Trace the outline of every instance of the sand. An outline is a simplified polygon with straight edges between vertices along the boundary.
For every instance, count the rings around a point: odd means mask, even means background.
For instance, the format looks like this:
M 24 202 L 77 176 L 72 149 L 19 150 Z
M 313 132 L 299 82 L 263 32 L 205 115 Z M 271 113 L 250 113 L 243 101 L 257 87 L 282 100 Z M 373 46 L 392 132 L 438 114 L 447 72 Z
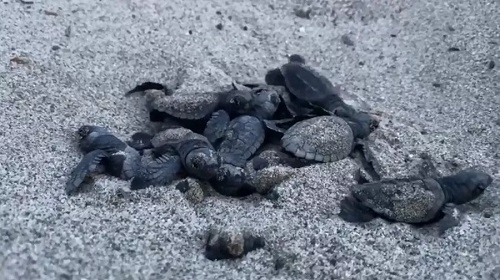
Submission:
M 401 176 L 410 172 L 417 154 L 425 151 L 433 156 L 444 175 L 470 166 L 481 166 L 497 180 L 500 176 L 500 3 L 494 0 L 368 1 L 178 1 L 81 1 L 3 1 L 0 8 L 0 181 L 0 279 L 13 279 L 500 279 L 500 193 L 497 181 L 480 198 L 466 206 L 461 224 L 440 237 L 404 224 L 392 224 L 378 220 L 359 226 L 345 223 L 337 217 L 339 202 L 354 182 L 357 164 L 350 159 L 300 169 L 295 177 L 276 187 L 282 197 L 276 203 L 256 195 L 243 199 L 212 196 L 195 205 L 172 187 L 158 187 L 126 194 L 127 182 L 104 176 L 96 177 L 94 186 L 76 196 L 68 197 L 64 192 L 65 179 L 82 156 L 75 144 L 75 131 L 82 124 L 106 125 L 124 139 L 148 126 L 147 113 L 141 96 L 126 98 L 122 94 L 139 83 L 148 80 L 172 84 L 179 93 L 208 91 L 229 85 L 232 79 L 262 81 L 266 71 L 285 62 L 287 54 L 298 53 L 336 84 L 342 85 L 354 104 L 367 104 L 382 115 L 382 128 L 373 135 L 385 177 Z M 214 224 L 248 228 L 264 236 L 268 242 L 266 248 L 252 252 L 240 260 L 212 262 L 203 257 L 204 233 Z M 353 44 L 341 39 L 346 33 Z M 302 8 L 311 12 L 296 12 Z

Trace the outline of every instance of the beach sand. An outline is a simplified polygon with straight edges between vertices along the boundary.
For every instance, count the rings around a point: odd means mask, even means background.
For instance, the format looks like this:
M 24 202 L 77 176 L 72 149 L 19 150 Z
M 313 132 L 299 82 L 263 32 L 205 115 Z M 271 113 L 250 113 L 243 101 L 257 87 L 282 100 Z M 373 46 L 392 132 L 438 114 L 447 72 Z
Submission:
M 24 1 L 4 0 L 0 4 L 0 194 L 0 279 L 462 279 L 500 279 L 500 193 L 497 181 L 500 176 L 500 3 L 494 0 L 368 1 L 221 1 L 155 1 L 151 0 L 103 1 Z M 477 200 L 464 207 L 461 224 L 439 238 L 430 230 L 417 229 L 405 224 L 390 224 L 379 219 L 364 225 L 347 224 L 338 218 L 339 202 L 353 183 L 358 166 L 351 159 L 299 169 L 293 178 L 276 187 L 281 196 L 280 201 L 271 201 L 256 195 L 243 199 L 212 196 L 197 204 L 191 202 L 171 185 L 127 193 L 128 182 L 105 176 L 96 177 L 94 186 L 70 198 L 63 192 L 67 176 L 82 157 L 76 146 L 75 131 L 83 124 L 105 125 L 123 139 L 149 126 L 143 97 L 124 98 L 124 93 L 139 83 L 148 80 L 175 85 L 177 93 L 211 91 L 228 85 L 234 80 L 262 81 L 266 71 L 283 63 L 293 53 L 302 54 L 310 65 L 344 88 L 347 96 L 356 106 L 368 106 L 382 116 L 382 126 L 373 136 L 385 178 L 409 175 L 420 153 L 425 152 L 434 157 L 442 174 L 450 174 L 462 168 L 480 166 L 495 178 L 494 184 Z M 267 246 L 238 260 L 210 261 L 203 256 L 205 234 L 210 227 L 225 225 L 250 229 L 267 239 Z M 353 44 L 343 42 L 342 35 L 347 35 Z

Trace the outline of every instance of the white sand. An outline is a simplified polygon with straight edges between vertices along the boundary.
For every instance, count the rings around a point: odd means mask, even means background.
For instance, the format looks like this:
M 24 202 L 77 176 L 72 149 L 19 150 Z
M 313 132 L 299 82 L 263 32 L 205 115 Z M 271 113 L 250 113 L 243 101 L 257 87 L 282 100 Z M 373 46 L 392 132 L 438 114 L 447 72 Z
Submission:
M 489 70 L 487 64 L 491 59 L 500 65 L 500 10 L 499 1 L 437 1 L 313 1 L 310 19 L 298 18 L 293 8 L 307 7 L 303 1 L 179 1 L 82 1 L 37 1 L 32 6 L 13 0 L 0 2 L 0 149 L 0 279 L 404 279 L 500 279 L 500 194 L 497 183 L 468 207 L 461 225 L 440 238 L 403 224 L 389 224 L 379 220 L 360 226 L 346 224 L 337 217 L 339 201 L 353 181 L 356 165 L 349 160 L 306 168 L 297 177 L 278 187 L 283 199 L 276 205 L 257 196 L 241 200 L 213 196 L 198 205 L 192 205 L 176 190 L 166 187 L 134 192 L 130 200 L 120 197 L 115 191 L 129 183 L 101 176 L 93 189 L 74 197 L 67 197 L 62 189 L 68 174 L 82 156 L 75 146 L 74 132 L 82 124 L 106 125 L 124 137 L 147 127 L 147 114 L 140 97 L 124 98 L 123 93 L 140 82 L 150 80 L 180 85 L 179 92 L 210 90 L 229 85 L 231 78 L 263 81 L 265 71 L 286 61 L 286 54 L 300 53 L 314 66 L 384 115 L 385 128 L 375 135 L 386 177 L 406 173 L 416 154 L 425 150 L 435 157 L 444 173 L 480 164 L 498 180 L 500 155 L 500 66 Z M 214 223 L 248 227 L 263 234 L 270 246 L 249 254 L 241 260 L 212 262 L 202 257 L 204 232 Z M 26 57 L 30 63 L 18 65 L 8 60 L 15 55 Z M 282 270 L 274 270 L 277 256 L 283 257 L 285 265 Z M 346 46 L 339 38 L 348 33 L 355 46 Z M 459 47 L 459 52 L 447 52 L 448 47 Z M 218 22 L 223 24 L 223 30 L 215 29 Z M 70 25 L 70 38 L 64 35 Z

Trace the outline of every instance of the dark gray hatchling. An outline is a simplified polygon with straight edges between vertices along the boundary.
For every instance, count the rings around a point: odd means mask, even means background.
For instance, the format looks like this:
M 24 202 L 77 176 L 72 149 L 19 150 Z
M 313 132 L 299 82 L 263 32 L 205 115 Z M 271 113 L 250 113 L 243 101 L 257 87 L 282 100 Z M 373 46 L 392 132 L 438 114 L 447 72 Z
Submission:
M 185 127 L 197 132 L 201 132 L 204 128 L 208 120 L 214 112 L 221 109 L 226 111 L 233 117 L 245 114 L 252 115 L 261 118 L 267 118 L 272 116 L 276 110 L 280 101 L 278 93 L 272 88 L 265 88 L 251 89 L 235 83 L 232 84 L 232 89 L 218 91 L 187 94 L 178 94 L 166 95 L 164 90 L 157 90 L 160 86 L 154 83 L 149 82 L 149 87 L 144 87 L 138 86 L 141 90 L 148 90 L 145 95 L 146 97 L 146 106 L 150 113 L 150 120 L 154 122 L 165 122 L 170 123 L 172 127 Z
M 303 106 L 310 104 L 321 108 L 329 112 L 346 116 L 352 114 L 355 110 L 350 105 L 346 104 L 340 96 L 339 90 L 323 75 L 305 63 L 305 59 L 298 54 L 294 54 L 289 57 L 289 61 L 280 67 L 275 69 L 269 70 L 265 77 L 266 83 L 270 85 L 284 86 L 291 94 L 292 98 L 295 98 L 295 104 L 301 101 Z
M 132 182 L 137 178 L 142 178 L 150 184 L 154 185 L 167 183 L 175 178 L 174 174 L 178 172 L 175 158 L 173 161 L 165 157 L 159 157 L 153 160 L 150 165 L 151 168 L 145 169 L 142 165 L 141 156 L 138 151 L 131 147 L 115 136 L 106 128 L 98 126 L 88 125 L 84 125 L 78 129 L 79 141 L 79 147 L 85 154 L 81 161 L 72 171 L 66 184 L 66 193 L 71 194 L 77 190 L 86 178 L 95 174 L 106 173 L 124 180 L 128 180 L 133 179 Z
M 265 134 L 264 126 L 261 119 L 250 115 L 239 116 L 231 120 L 229 114 L 223 110 L 219 110 L 213 114 L 212 118 L 208 122 L 204 133 L 216 148 L 218 153 L 221 157 L 222 163 L 217 176 L 211 182 L 213 186 L 219 193 L 230 196 L 244 196 L 255 192 L 255 189 L 246 184 L 248 179 L 248 172 L 244 169 L 248 160 L 264 142 Z
M 138 190 L 153 186 L 166 186 L 176 180 L 181 178 L 185 171 L 180 156 L 174 148 L 164 147 L 161 154 L 154 154 L 151 149 L 143 151 L 142 162 L 139 170 L 136 175 L 132 180 L 130 186 L 131 190 Z
M 215 149 L 205 136 L 194 132 L 186 128 L 171 128 L 158 133 L 150 140 L 153 147 L 153 153 L 158 156 L 166 154 L 171 154 L 173 150 L 178 154 L 185 170 L 188 174 L 203 180 L 209 180 L 215 177 L 218 173 L 222 163 L 221 158 Z
M 437 177 L 408 178 L 400 179 L 384 179 L 380 181 L 356 185 L 351 190 L 351 194 L 347 196 L 341 201 L 339 217 L 348 222 L 358 223 L 371 221 L 379 216 L 389 221 L 421 225 L 437 222 L 440 234 L 444 233 L 448 229 L 460 223 L 453 213 L 455 209 L 453 205 L 459 205 L 467 203 L 479 197 L 491 184 L 493 180 L 491 176 L 484 172 L 472 169 L 465 169 L 453 175 Z

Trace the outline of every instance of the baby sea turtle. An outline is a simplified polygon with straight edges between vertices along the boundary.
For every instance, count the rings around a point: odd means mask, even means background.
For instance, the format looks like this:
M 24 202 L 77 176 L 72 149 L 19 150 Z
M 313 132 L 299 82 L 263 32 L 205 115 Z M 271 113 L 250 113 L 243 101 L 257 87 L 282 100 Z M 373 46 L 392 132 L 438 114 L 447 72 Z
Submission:
M 177 152 L 173 148 L 165 147 L 160 155 L 154 155 L 151 150 L 146 150 L 150 153 L 142 156 L 142 163 L 138 172 L 131 182 L 130 190 L 137 190 L 146 188 L 152 186 L 166 186 L 178 179 L 181 178 L 185 171 L 180 157 Z
M 205 136 L 213 141 L 213 145 L 218 144 L 216 147 L 224 163 L 239 167 L 243 167 L 249 158 L 254 154 L 264 141 L 265 135 L 264 125 L 260 119 L 256 117 L 248 115 L 239 116 L 229 121 L 229 115 L 224 110 L 218 110 L 209 121 L 205 130 Z
M 241 230 L 231 229 L 227 230 L 217 229 L 212 229 L 208 231 L 208 236 L 205 248 L 205 257 L 210 260 L 234 259 L 243 257 L 246 254 L 250 252 L 265 247 L 265 239 L 246 230 Z
M 150 120 L 154 122 L 168 121 L 172 123 L 176 126 L 186 127 L 196 132 L 201 131 L 205 126 L 206 122 L 215 111 L 222 109 L 229 113 L 233 117 L 245 114 L 256 116 L 260 118 L 267 118 L 273 115 L 279 104 L 279 95 L 271 88 L 250 89 L 237 84 L 233 82 L 232 89 L 224 91 L 219 91 L 199 93 L 165 95 L 165 90 L 149 90 L 146 94 L 146 106 L 150 113 Z
M 269 70 L 265 77 L 266 84 L 283 86 L 299 101 L 295 101 L 295 103 L 302 101 L 303 106 L 308 103 L 321 108 L 329 112 L 335 113 L 339 111 L 344 115 L 351 114 L 354 109 L 343 101 L 336 87 L 323 75 L 311 67 L 305 64 L 305 59 L 298 54 L 294 54 L 289 57 L 289 61 L 280 67 L 275 69 Z
M 289 93 L 285 86 L 279 85 L 272 85 L 257 83 L 246 82 L 242 83 L 245 87 L 250 88 L 254 90 L 261 89 L 266 89 L 275 92 L 279 95 L 279 103 L 277 108 L 273 116 L 265 119 L 284 119 L 298 117 L 309 117 L 319 115 L 325 115 L 327 111 L 325 111 L 318 106 L 314 106 L 309 103 L 304 101 L 297 98 L 293 95 Z
M 92 125 L 85 125 L 78 128 L 79 143 L 79 147 L 86 154 L 83 158 L 72 172 L 66 186 L 66 192 L 69 194 L 73 193 L 82 184 L 86 177 L 95 173 L 99 173 L 106 172 L 111 175 L 126 180 L 128 180 L 134 177 L 139 169 L 140 163 L 140 155 L 136 150 L 132 148 L 115 136 L 106 128 Z
M 151 140 L 154 154 L 159 157 L 166 154 L 170 155 L 174 149 L 180 157 L 180 159 L 187 173 L 197 178 L 204 180 L 209 180 L 215 177 L 221 165 L 221 158 L 210 142 L 202 135 L 194 132 L 186 128 L 173 128 L 165 130 L 155 135 Z
M 213 114 L 212 118 L 207 122 L 207 126 L 205 132 L 206 137 L 211 140 L 222 160 L 222 164 L 217 175 L 212 182 L 213 188 L 223 195 L 234 196 L 245 196 L 256 191 L 250 187 L 246 184 L 248 178 L 245 169 L 246 164 L 248 160 L 257 150 L 264 141 L 265 135 L 264 126 L 261 119 L 248 115 L 239 116 L 231 120 L 227 112 L 220 110 Z
M 339 217 L 348 222 L 356 223 L 369 221 L 379 217 L 392 221 L 413 224 L 425 224 L 437 222 L 441 233 L 454 226 L 458 225 L 458 220 L 453 216 L 454 205 L 459 205 L 467 203 L 479 197 L 493 181 L 492 177 L 486 173 L 472 169 L 465 169 L 453 175 L 438 177 L 434 177 L 395 179 L 384 179 L 380 181 L 356 185 L 351 189 L 351 193 L 341 201 Z
M 281 141 L 282 148 L 291 153 L 297 157 L 320 162 L 329 162 L 341 160 L 350 155 L 358 143 L 362 142 L 357 140 L 367 137 L 370 132 L 369 120 L 343 118 L 336 116 L 320 116 L 301 121 L 295 124 L 285 131 Z
M 132 179 L 131 188 L 134 189 L 142 188 L 146 185 L 160 185 L 167 184 L 176 178 L 176 174 L 180 172 L 178 160 L 174 157 L 161 156 L 151 160 L 148 165 L 143 166 L 140 153 L 115 136 L 107 129 L 103 127 L 91 125 L 84 125 L 78 129 L 79 141 L 79 147 L 85 154 L 81 161 L 72 171 L 66 185 L 66 193 L 71 194 L 78 189 L 86 177 L 96 174 L 106 173 L 124 180 L 128 180 Z

